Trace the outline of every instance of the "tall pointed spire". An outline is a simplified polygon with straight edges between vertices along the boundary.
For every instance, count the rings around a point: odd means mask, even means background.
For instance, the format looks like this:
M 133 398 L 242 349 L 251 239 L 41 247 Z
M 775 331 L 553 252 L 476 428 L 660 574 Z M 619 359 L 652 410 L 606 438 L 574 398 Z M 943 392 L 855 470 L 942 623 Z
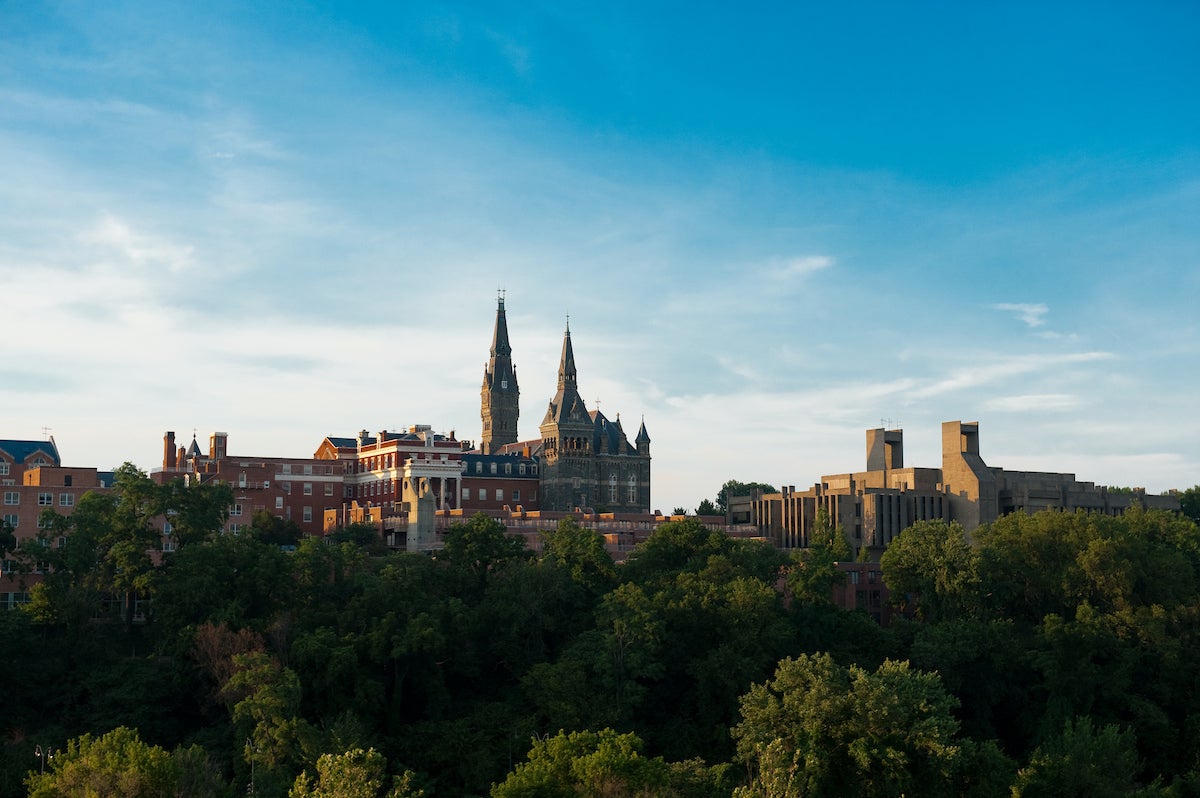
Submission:
M 519 414 L 519 389 L 512 359 L 506 320 L 504 292 L 498 292 L 498 304 L 489 361 L 486 366 L 481 393 L 481 415 L 483 424 L 481 446 L 484 453 L 492 453 L 504 445 L 517 442 L 517 425 Z
M 497 356 L 507 358 L 511 356 L 511 347 L 509 342 L 503 292 L 499 292 L 498 299 L 498 306 L 492 343 L 490 351 L 492 365 L 494 366 Z
M 577 374 L 572 347 L 568 315 L 558 374 L 558 387 L 561 392 L 564 388 L 577 389 Z

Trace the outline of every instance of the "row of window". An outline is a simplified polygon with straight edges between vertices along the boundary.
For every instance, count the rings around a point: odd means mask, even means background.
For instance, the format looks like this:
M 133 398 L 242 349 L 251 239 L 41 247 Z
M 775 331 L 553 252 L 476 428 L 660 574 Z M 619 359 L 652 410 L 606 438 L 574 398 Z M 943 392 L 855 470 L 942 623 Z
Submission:
M 486 501 L 488 498 L 488 488 L 478 488 L 478 501 Z M 504 490 L 499 488 L 495 490 L 495 501 L 505 501 Z M 511 501 L 516 502 L 520 501 L 520 490 L 513 490 L 511 493 Z M 464 500 L 470 500 L 470 488 L 462 488 L 461 493 Z
M 240 503 L 236 503 L 230 507 L 229 515 L 232 517 L 239 517 L 243 515 L 243 507 Z M 304 522 L 311 522 L 313 519 L 313 509 L 310 505 L 302 508 L 303 518 Z M 275 503 L 275 510 L 284 510 L 284 497 L 277 495 Z M 235 532 L 243 528 L 242 524 L 234 523 L 229 526 L 230 531 Z M 287 510 L 290 518 L 290 506 Z
M 301 467 L 303 475 L 312 475 L 315 473 L 334 474 L 334 466 L 330 465 L 326 466 L 318 466 L 315 472 L 313 464 L 306 464 Z M 285 463 L 281 465 L 281 473 L 287 475 L 293 474 L 292 464 Z
M 5 476 L 10 474 L 11 465 L 9 461 L 0 458 L 0 476 Z M 48 465 L 48 463 L 40 457 L 28 466 L 34 468 Z
M 6 491 L 4 494 L 4 505 L 11 506 L 16 506 L 20 504 L 20 493 L 16 491 Z M 40 492 L 38 495 L 38 506 L 53 506 L 54 502 L 54 494 L 51 492 Z M 71 493 L 61 493 L 59 496 L 59 506 L 69 507 L 74 505 L 75 501 L 75 496 Z
M 489 465 L 489 473 L 492 475 L 498 475 L 498 463 L 492 461 Z M 484 474 L 484 462 L 477 461 L 475 464 L 475 474 Z M 519 463 L 517 471 L 519 475 L 526 475 L 528 466 L 524 463 Z M 503 471 L 505 475 L 512 475 L 512 463 L 505 463 Z M 537 466 L 529 463 L 528 468 L 528 473 L 534 476 L 537 472 Z

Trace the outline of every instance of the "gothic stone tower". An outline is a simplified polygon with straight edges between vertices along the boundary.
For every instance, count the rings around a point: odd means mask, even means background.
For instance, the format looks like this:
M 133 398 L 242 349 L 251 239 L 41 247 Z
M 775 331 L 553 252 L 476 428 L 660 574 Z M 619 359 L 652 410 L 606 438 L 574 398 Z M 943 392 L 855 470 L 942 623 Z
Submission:
M 593 422 L 577 389 L 577 374 L 568 324 L 564 338 L 558 373 L 558 387 L 540 427 L 542 441 L 541 460 L 541 505 L 543 509 L 564 510 L 590 506 L 595 499 L 592 442 Z
M 495 453 L 506 444 L 518 442 L 519 391 L 515 369 L 512 363 L 503 296 L 499 297 L 493 339 L 490 351 L 490 358 L 485 368 L 481 393 L 481 406 L 482 428 L 481 451 L 485 454 Z
M 564 335 L 558 375 L 558 389 L 539 428 L 541 440 L 541 509 L 570 512 L 576 508 L 603 508 L 615 512 L 648 512 L 650 501 L 650 440 L 643 423 L 636 439 L 636 446 L 630 445 L 618 419 L 611 422 L 597 410 L 589 412 L 577 390 L 577 374 L 569 326 Z

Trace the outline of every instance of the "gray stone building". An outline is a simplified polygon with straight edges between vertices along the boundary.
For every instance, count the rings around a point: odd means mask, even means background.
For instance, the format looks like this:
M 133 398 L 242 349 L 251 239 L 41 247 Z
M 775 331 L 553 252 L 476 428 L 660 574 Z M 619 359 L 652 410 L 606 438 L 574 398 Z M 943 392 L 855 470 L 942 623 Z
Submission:
M 538 505 L 542 510 L 570 512 L 578 509 L 622 513 L 649 513 L 651 497 L 650 439 L 643 419 L 634 440 L 630 442 L 619 418 L 610 420 L 598 410 L 589 410 L 578 391 L 577 372 L 569 324 L 565 331 L 558 373 L 557 388 L 539 427 L 540 440 L 517 442 L 518 396 L 515 370 L 512 361 L 503 299 L 499 301 L 492 345 L 481 394 L 482 440 L 480 451 L 485 454 L 525 453 L 537 459 L 539 476 Z

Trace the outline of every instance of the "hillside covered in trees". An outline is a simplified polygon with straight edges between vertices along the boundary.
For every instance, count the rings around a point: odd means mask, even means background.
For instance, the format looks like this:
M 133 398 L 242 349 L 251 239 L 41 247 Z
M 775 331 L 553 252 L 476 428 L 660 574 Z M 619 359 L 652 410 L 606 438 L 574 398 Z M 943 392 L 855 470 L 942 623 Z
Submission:
M 15 562 L 48 564 L 53 569 L 22 609 L 0 613 L 0 795 L 225 796 L 253 794 L 272 796 L 846 796 L 1187 796 L 1200 794 L 1200 532 L 1188 517 L 1136 509 L 1122 518 L 1054 513 L 1007 516 L 967 537 L 956 524 L 922 523 L 908 530 L 885 552 L 880 569 L 908 617 L 886 629 L 829 603 L 838 539 L 790 557 L 763 543 L 730 539 L 687 519 L 665 525 L 618 566 L 597 535 L 565 520 L 536 554 L 483 515 L 455 527 L 435 555 L 388 553 L 360 529 L 287 547 L 288 531 L 264 517 L 242 536 L 213 536 L 224 494 L 157 486 L 128 467 L 109 496 L 87 498 L 70 519 L 46 518 L 46 547 L 6 553 Z M 168 507 L 175 509 L 182 545 L 159 563 L 144 554 L 148 520 Z

